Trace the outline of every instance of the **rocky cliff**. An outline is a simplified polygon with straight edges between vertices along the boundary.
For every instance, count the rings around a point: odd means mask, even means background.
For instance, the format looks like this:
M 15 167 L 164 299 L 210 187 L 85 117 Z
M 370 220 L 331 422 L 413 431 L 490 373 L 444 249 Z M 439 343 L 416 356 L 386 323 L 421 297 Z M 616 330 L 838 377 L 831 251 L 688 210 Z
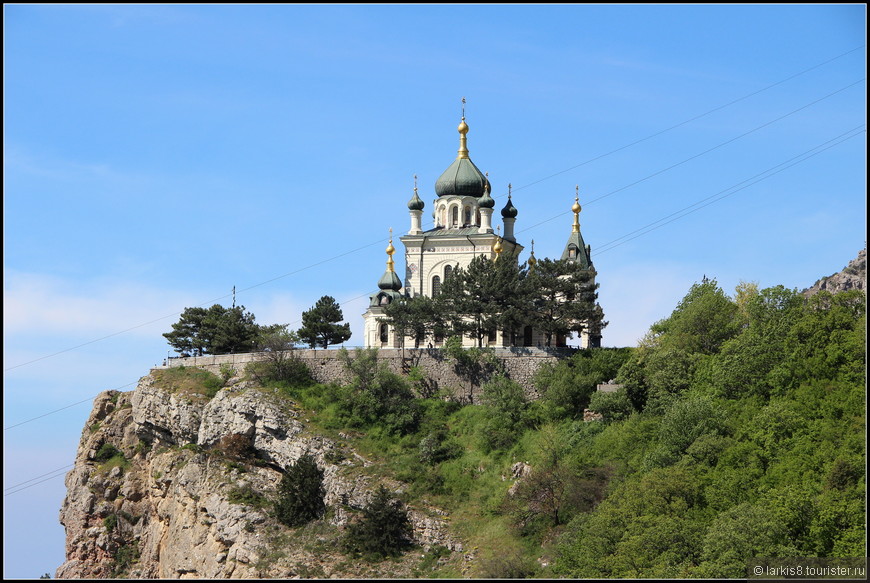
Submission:
M 862 290 L 866 290 L 866 249 L 861 249 L 858 254 L 843 270 L 830 276 L 822 278 L 809 288 L 802 292 L 807 298 L 822 290 L 834 293 L 855 289 Z
M 355 561 L 342 554 L 338 540 L 351 515 L 366 504 L 373 490 L 381 483 L 393 492 L 400 493 L 402 484 L 379 479 L 366 469 L 372 464 L 343 443 L 314 433 L 291 400 L 234 378 L 213 397 L 167 385 L 153 371 L 131 392 L 106 391 L 98 396 L 82 435 L 74 467 L 65 478 L 68 492 L 59 515 L 67 533 L 66 561 L 57 571 L 56 578 L 181 578 L 406 577 L 413 574 L 434 547 L 440 556 L 461 557 L 462 543 L 448 532 L 448 513 L 436 508 L 408 508 L 417 550 L 405 554 L 401 560 L 370 563 Z M 324 472 L 327 518 L 293 530 L 271 518 L 267 501 L 274 496 L 284 467 L 309 453 Z

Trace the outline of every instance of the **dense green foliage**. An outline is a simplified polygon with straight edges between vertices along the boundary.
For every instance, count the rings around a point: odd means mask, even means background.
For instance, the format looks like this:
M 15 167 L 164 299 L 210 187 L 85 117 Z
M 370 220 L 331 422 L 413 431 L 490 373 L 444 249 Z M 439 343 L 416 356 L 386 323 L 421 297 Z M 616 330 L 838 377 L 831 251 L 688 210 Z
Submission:
M 655 324 L 637 349 L 588 349 L 541 370 L 535 382 L 540 399 L 533 400 L 497 367 L 487 368 L 474 404 L 467 404 L 467 387 L 451 387 L 452 399 L 413 397 L 410 379 L 387 372 L 371 350 L 344 355 L 351 379 L 347 386 L 284 383 L 278 387 L 303 407 L 319 430 L 338 435 L 373 464 L 364 471 L 406 482 L 403 500 L 417 509 L 431 504 L 449 511 L 451 530 L 481 552 L 470 573 L 458 571 L 449 562 L 435 572 L 438 576 L 616 578 L 744 578 L 747 559 L 766 556 L 853 557 L 865 555 L 866 416 L 865 405 L 866 300 L 862 292 L 821 293 L 807 300 L 793 290 L 742 285 L 733 300 L 710 279 L 694 285 L 670 316 Z M 484 371 L 487 353 L 453 346 L 450 358 L 470 371 Z M 595 385 L 615 378 L 625 387 L 614 393 L 596 393 Z M 581 412 L 587 407 L 604 414 L 604 422 L 583 422 Z M 383 532 L 356 530 L 361 540 L 376 540 Z
M 172 331 L 163 334 L 174 350 L 184 356 L 210 354 L 223 354 L 249 352 L 255 349 L 260 327 L 254 323 L 255 317 L 242 306 L 226 308 L 216 303 L 209 308 L 196 307 L 186 308 L 182 313 L 179 321 L 172 325 Z
M 264 353 L 263 360 L 252 362 L 245 367 L 245 371 L 249 377 L 260 382 L 281 382 L 296 385 L 303 385 L 313 382 L 310 369 L 296 354 L 295 347 L 300 341 L 296 332 L 287 330 L 287 325 L 273 325 L 261 328 L 259 339 L 259 347 Z
M 323 481 L 324 472 L 317 465 L 314 458 L 307 454 L 302 456 L 293 464 L 287 467 L 278 488 L 278 497 L 274 504 L 274 512 L 277 519 L 284 524 L 290 526 L 299 526 L 316 519 L 322 516 L 325 510 L 324 498 L 325 492 Z
M 624 478 L 613 484 L 611 494 L 592 512 L 576 516 L 559 540 L 555 574 L 574 577 L 744 577 L 749 558 L 803 556 L 838 557 L 863 556 L 865 541 L 865 300 L 862 292 L 822 293 L 807 300 L 786 288 L 749 289 L 741 304 L 730 300 L 712 280 L 695 285 L 670 317 L 658 323 L 619 373 L 627 392 L 608 399 L 622 399 L 608 425 L 593 436 L 577 436 L 573 460 L 582 466 L 621 465 Z M 628 401 L 635 410 L 626 417 Z
M 484 338 L 501 329 L 515 343 L 526 325 L 545 332 L 547 346 L 555 345 L 557 338 L 589 328 L 597 333 L 605 326 L 601 309 L 596 303 L 597 295 L 592 272 L 580 268 L 576 263 L 566 260 L 540 260 L 534 270 L 518 264 L 514 256 L 507 255 L 494 261 L 481 254 L 465 268 L 457 268 L 445 280 L 435 298 L 424 297 L 404 298 L 385 307 L 386 320 L 403 334 L 414 338 L 416 347 L 426 336 L 468 336 L 482 347 Z
M 407 512 L 400 501 L 392 499 L 391 493 L 381 485 L 367 505 L 363 508 L 359 519 L 350 524 L 345 535 L 344 546 L 349 551 L 374 560 L 396 555 L 409 546 L 411 530 Z
M 311 348 L 321 347 L 326 348 L 331 345 L 341 344 L 351 337 L 350 324 L 339 324 L 344 318 L 338 302 L 330 296 L 322 296 L 313 307 L 302 314 L 302 326 L 297 332 L 299 338 Z

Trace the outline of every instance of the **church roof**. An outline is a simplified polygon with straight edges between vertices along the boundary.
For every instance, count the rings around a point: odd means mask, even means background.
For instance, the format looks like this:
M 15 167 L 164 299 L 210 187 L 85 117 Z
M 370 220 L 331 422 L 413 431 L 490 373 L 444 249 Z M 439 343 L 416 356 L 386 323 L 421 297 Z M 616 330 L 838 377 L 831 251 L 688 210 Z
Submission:
M 452 195 L 482 197 L 489 182 L 482 172 L 478 169 L 469 158 L 458 158 L 447 168 L 437 180 L 435 186 L 436 193 L 439 197 Z
M 457 157 L 435 182 L 435 192 L 439 197 L 454 195 L 463 196 L 482 197 L 489 183 L 488 179 L 475 165 L 470 159 L 468 155 L 466 135 L 468 131 L 468 127 L 463 117 L 458 129 L 460 136 L 460 147 Z
M 569 259 L 578 264 L 581 268 L 586 269 L 590 268 L 592 264 L 589 247 L 585 243 L 579 231 L 577 232 L 572 232 L 567 242 L 564 250 L 561 259 Z

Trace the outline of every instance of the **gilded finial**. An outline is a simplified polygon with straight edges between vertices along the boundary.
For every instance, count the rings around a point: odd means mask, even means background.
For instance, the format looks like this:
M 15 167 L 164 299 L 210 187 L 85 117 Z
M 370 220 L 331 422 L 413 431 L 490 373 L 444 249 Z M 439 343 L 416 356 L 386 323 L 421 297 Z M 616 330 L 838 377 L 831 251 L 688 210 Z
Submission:
M 387 249 L 386 247 L 386 252 L 388 256 L 387 264 L 387 268 L 389 272 L 394 272 L 394 261 L 392 257 L 395 252 L 395 249 L 392 243 L 392 228 L 389 229 L 390 234 L 389 243 Z
M 572 210 L 574 214 L 573 232 L 578 233 L 580 232 L 579 219 L 579 214 L 582 208 L 579 202 L 579 184 L 575 188 L 575 202 L 572 206 Z
M 467 135 L 469 128 L 465 121 L 465 99 L 463 96 L 462 101 L 462 115 L 461 122 L 458 127 L 458 130 L 460 134 L 460 146 L 457 159 L 467 159 L 469 158 L 467 146 Z
M 531 251 L 530 256 L 528 260 L 529 270 L 533 269 L 537 262 L 537 260 L 534 255 L 534 240 L 531 240 Z
M 499 225 L 497 228 L 497 236 L 495 241 L 492 247 L 493 252 L 496 254 L 494 259 L 498 259 L 502 250 L 500 231 L 501 227 Z

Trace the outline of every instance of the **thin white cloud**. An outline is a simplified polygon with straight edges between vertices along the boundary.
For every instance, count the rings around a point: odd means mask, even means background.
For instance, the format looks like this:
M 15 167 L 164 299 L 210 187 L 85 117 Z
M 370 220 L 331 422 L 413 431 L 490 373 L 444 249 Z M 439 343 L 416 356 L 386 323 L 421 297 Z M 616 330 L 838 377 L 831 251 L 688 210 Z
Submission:
M 11 335 L 29 335 L 81 337 L 113 334 L 124 331 L 141 336 L 153 336 L 153 330 L 146 324 L 162 320 L 168 330 L 173 317 L 192 301 L 190 292 L 163 289 L 140 281 L 127 281 L 106 279 L 76 280 L 53 275 L 6 270 L 4 274 L 4 337 L 8 340 Z

